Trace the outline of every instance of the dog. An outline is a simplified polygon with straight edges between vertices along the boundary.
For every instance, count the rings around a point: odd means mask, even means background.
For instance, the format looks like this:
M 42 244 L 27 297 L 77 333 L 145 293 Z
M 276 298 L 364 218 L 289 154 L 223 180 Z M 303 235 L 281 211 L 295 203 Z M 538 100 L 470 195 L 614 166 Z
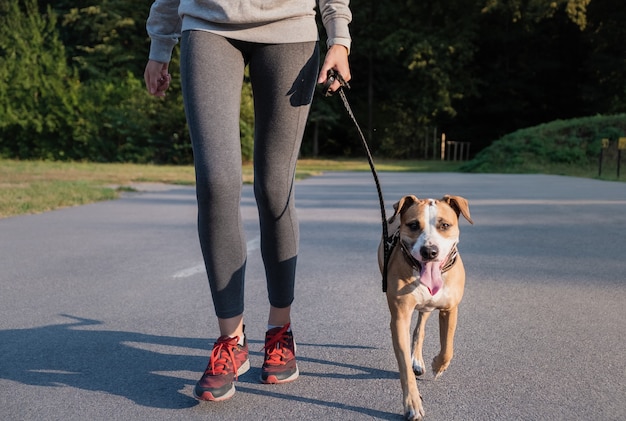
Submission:
M 447 195 L 440 199 L 419 199 L 415 196 L 409 195 L 401 198 L 394 206 L 394 213 L 387 221 L 390 238 L 382 240 L 378 250 L 378 261 L 382 274 L 387 267 L 387 284 L 386 295 L 391 317 L 390 327 L 394 351 L 398 364 L 402 390 L 405 420 L 423 420 L 424 412 L 421 396 L 418 390 L 415 375 L 420 376 L 426 371 L 422 353 L 425 323 L 433 310 L 439 310 L 440 351 L 431 364 L 436 379 L 448 368 L 453 355 L 453 342 L 457 322 L 458 306 L 463 296 L 465 280 L 465 271 L 457 246 L 459 239 L 459 219 L 461 215 L 472 224 L 468 202 L 464 197 Z M 415 310 L 420 311 L 411 344 L 410 335 L 412 315 Z M 389 259 L 385 266 L 384 241 L 389 241 Z

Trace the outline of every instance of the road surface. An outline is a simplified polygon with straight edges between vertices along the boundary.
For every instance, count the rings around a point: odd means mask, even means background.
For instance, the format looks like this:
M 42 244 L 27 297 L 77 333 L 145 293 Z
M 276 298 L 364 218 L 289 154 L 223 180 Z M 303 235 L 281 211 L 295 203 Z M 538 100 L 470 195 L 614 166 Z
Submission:
M 157 186 L 113 201 L 0 220 L 0 420 L 14 420 L 402 420 L 401 391 L 388 328 L 389 319 L 375 257 L 381 228 L 376 190 L 370 173 L 330 173 L 298 182 L 296 193 L 301 226 L 301 245 L 293 320 L 301 376 L 295 383 L 269 386 L 258 383 L 267 310 L 256 210 L 251 187 L 245 186 L 242 201 L 249 252 L 246 292 L 246 322 L 253 368 L 239 379 L 234 399 L 219 403 L 196 402 L 191 391 L 205 367 L 217 329 L 196 234 L 195 193 L 193 187 Z M 455 356 L 448 371 L 436 382 L 430 372 L 418 381 L 428 420 L 626 420 L 626 184 L 557 176 L 522 175 L 384 173 L 380 175 L 387 211 L 404 194 L 438 198 L 447 193 L 466 196 L 475 225 L 462 221 L 460 246 L 468 276 L 457 329 Z M 428 321 L 425 356 L 428 361 L 437 353 L 437 317 Z

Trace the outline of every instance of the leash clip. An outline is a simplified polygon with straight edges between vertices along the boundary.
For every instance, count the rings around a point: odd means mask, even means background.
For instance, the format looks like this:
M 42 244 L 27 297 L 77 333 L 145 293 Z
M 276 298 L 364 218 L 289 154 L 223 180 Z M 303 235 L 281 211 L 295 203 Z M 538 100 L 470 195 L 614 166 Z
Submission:
M 335 93 L 329 89 L 335 81 L 339 81 L 340 85 L 339 91 L 343 88 L 350 89 L 350 85 L 345 80 L 341 74 L 333 69 L 329 69 L 327 75 L 327 79 L 323 87 L 324 93 L 327 98 L 331 96 Z

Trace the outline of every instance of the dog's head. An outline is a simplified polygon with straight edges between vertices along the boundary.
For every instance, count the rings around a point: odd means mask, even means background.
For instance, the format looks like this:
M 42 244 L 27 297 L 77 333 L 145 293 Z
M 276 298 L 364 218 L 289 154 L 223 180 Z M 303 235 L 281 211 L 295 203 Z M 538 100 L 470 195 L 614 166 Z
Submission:
M 392 223 L 396 218 L 400 217 L 400 239 L 412 255 L 421 265 L 420 282 L 427 286 L 432 295 L 436 294 L 443 284 L 441 269 L 447 262 L 449 256 L 459 240 L 459 216 L 461 215 L 473 225 L 470 215 L 468 202 L 464 197 L 447 195 L 440 199 L 419 199 L 415 196 L 409 195 L 400 199 L 394 206 L 394 213 L 388 222 Z

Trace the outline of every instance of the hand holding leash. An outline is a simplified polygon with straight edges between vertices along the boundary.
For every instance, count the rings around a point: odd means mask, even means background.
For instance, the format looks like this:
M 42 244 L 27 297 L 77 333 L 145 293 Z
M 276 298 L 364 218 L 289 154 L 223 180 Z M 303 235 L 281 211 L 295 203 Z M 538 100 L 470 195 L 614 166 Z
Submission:
M 335 81 L 339 81 L 340 85 L 339 91 L 344 88 L 350 89 L 350 85 L 348 83 L 339 72 L 333 69 L 329 69 L 327 75 L 327 79 L 323 86 L 323 92 L 326 97 L 332 96 L 335 92 L 330 89 L 332 85 L 333 85 Z

